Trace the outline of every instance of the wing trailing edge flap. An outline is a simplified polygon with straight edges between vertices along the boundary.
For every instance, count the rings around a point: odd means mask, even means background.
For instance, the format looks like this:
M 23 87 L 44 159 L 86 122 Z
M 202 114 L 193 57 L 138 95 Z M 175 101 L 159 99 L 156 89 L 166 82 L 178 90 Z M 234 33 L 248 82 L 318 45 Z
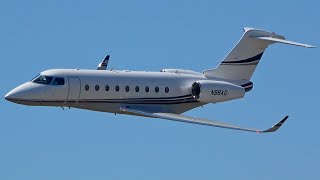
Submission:
M 190 117 L 182 115 L 171 113 L 156 113 L 148 112 L 131 108 L 132 107 L 123 107 L 122 106 L 121 111 L 133 113 L 139 115 L 151 117 L 155 118 L 159 118 L 176 121 L 195 124 L 211 126 L 222 128 L 232 129 L 237 130 L 253 132 L 259 133 L 274 132 L 278 130 L 286 120 L 287 120 L 288 116 L 286 116 L 280 121 L 276 124 L 270 128 L 265 130 L 260 130 L 251 128 L 247 128 L 234 125 L 228 124 L 222 122 L 209 120 L 197 118 Z

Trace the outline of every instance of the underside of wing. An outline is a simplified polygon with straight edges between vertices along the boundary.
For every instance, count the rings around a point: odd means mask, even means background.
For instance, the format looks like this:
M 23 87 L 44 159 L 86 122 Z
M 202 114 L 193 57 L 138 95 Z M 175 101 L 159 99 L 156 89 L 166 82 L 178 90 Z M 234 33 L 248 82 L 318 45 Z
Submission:
M 217 121 L 203 119 L 190 117 L 182 115 L 171 113 L 164 113 L 158 112 L 160 113 L 153 112 L 149 112 L 132 108 L 130 107 L 122 107 L 121 110 L 125 112 L 128 112 L 139 115 L 144 116 L 156 118 L 160 118 L 170 120 L 196 124 L 203 125 L 218 127 L 237 130 L 246 131 L 259 133 L 274 132 L 280 128 L 283 123 L 287 120 L 288 116 L 285 117 L 280 121 L 276 124 L 270 128 L 265 130 L 260 130 L 251 128 L 247 128 L 229 124 Z

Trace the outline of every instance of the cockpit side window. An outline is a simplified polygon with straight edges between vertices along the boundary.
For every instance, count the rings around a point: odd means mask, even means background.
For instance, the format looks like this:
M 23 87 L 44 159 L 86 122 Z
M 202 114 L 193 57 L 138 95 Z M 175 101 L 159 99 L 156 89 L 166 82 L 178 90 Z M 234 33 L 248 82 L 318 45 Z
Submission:
M 64 85 L 65 83 L 64 78 L 55 78 L 52 84 L 55 85 Z
M 50 84 L 53 78 L 53 77 L 41 75 L 39 77 L 33 80 L 34 83 L 43 84 Z

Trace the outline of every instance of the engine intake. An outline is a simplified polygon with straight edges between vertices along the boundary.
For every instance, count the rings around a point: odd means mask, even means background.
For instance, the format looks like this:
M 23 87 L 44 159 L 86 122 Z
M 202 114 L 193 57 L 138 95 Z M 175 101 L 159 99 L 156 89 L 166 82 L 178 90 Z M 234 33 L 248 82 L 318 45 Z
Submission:
M 192 84 L 192 89 L 191 87 L 192 91 L 192 94 L 193 98 L 197 99 L 198 98 L 199 98 L 201 90 L 201 86 L 199 82 L 196 82 Z

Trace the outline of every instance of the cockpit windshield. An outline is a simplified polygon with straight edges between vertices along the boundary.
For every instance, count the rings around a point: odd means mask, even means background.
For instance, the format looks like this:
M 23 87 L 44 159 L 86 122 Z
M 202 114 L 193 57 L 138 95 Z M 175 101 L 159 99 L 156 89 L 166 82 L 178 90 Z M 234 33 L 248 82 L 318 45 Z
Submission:
M 39 75 L 37 76 L 33 79 L 30 81 L 32 82 L 40 84 L 46 84 L 50 85 L 48 84 L 55 85 L 65 85 L 65 79 L 62 77 L 44 76 L 46 75 Z
M 54 77 L 49 76 L 39 75 L 39 76 L 35 78 L 32 82 L 40 84 L 50 84 L 53 78 Z

